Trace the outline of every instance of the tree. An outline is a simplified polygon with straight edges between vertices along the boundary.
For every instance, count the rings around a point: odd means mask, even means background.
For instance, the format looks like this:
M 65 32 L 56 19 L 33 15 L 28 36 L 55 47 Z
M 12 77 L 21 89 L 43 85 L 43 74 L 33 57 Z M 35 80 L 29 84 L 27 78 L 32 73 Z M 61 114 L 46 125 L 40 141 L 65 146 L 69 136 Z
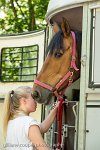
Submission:
M 22 32 L 31 31 L 43 28 L 45 27 L 45 25 L 44 21 L 47 8 L 48 2 L 50 0 L 2 0 L 0 1 L 1 13 L 5 14 L 4 15 L 4 17 L 1 17 L 0 20 L 0 32 L 3 33 L 7 34 L 10 33 L 18 33 Z

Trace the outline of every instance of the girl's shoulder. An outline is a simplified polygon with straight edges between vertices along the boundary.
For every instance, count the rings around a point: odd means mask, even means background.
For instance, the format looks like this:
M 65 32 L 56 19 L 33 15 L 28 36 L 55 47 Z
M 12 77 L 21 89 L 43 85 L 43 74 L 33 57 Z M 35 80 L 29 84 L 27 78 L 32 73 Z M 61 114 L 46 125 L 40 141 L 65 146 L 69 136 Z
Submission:
M 9 120 L 9 124 L 22 124 L 20 123 L 25 124 L 32 124 L 39 125 L 38 121 L 32 117 L 30 116 L 19 116 L 14 119 L 13 120 Z
M 9 121 L 14 122 L 20 122 L 18 121 L 23 122 L 37 122 L 37 120 L 30 116 L 25 116 L 27 115 L 23 116 L 19 116 L 12 120 Z
M 12 130 L 13 127 L 15 131 L 16 128 L 16 131 L 19 130 L 17 131 L 21 130 L 25 131 L 25 132 L 28 137 L 28 131 L 30 126 L 35 125 L 39 127 L 40 129 L 40 125 L 37 120 L 36 121 L 33 117 L 29 116 L 20 116 L 14 119 L 9 121 L 8 126 L 8 128 Z
M 23 120 L 21 121 L 23 122 L 27 123 L 25 122 L 36 124 L 38 124 L 38 121 L 32 117 L 30 116 L 21 116 L 23 117 L 18 117 L 19 120 Z

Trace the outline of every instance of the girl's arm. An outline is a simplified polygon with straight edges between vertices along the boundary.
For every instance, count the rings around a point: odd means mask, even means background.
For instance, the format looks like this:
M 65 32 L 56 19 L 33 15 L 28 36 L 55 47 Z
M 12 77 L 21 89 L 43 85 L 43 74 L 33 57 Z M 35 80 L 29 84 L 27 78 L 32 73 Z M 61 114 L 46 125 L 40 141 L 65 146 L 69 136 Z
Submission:
M 28 136 L 30 140 L 34 145 L 32 146 L 35 146 L 36 150 L 50 150 L 49 145 L 46 144 L 42 137 L 39 127 L 36 125 L 32 125 L 31 127 L 30 125 Z
M 59 101 L 53 110 L 52 109 L 50 113 L 47 117 L 40 125 L 40 129 L 41 133 L 44 133 L 48 131 L 48 130 L 51 126 L 54 121 L 55 118 L 57 113 L 57 109 L 59 104 Z

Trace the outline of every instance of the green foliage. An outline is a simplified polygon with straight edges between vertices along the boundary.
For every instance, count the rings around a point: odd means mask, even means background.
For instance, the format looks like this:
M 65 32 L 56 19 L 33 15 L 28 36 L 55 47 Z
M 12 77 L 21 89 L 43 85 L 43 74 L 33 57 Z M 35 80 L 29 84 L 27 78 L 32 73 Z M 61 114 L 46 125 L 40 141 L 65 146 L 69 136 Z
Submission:
M 45 27 L 44 21 L 47 8 L 48 2 L 50 0 L 6 0 L 1 0 L 0 3 L 0 8 L 1 6 L 0 12 L 1 12 L 5 15 L 4 17 L 0 17 L 0 32 L 1 34 L 16 33 L 31 31 L 43 28 Z

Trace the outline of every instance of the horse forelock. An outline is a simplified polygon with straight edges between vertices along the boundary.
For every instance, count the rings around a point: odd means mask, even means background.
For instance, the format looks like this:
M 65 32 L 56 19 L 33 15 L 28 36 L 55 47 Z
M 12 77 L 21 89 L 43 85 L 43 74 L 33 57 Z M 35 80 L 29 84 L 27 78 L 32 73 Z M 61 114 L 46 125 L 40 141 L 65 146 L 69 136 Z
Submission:
M 49 54 L 47 53 L 52 54 L 54 54 L 52 53 L 57 51 L 58 53 L 59 51 L 64 49 L 63 41 L 64 35 L 62 31 L 61 30 L 55 34 L 51 40 L 47 49 L 46 54 Z

